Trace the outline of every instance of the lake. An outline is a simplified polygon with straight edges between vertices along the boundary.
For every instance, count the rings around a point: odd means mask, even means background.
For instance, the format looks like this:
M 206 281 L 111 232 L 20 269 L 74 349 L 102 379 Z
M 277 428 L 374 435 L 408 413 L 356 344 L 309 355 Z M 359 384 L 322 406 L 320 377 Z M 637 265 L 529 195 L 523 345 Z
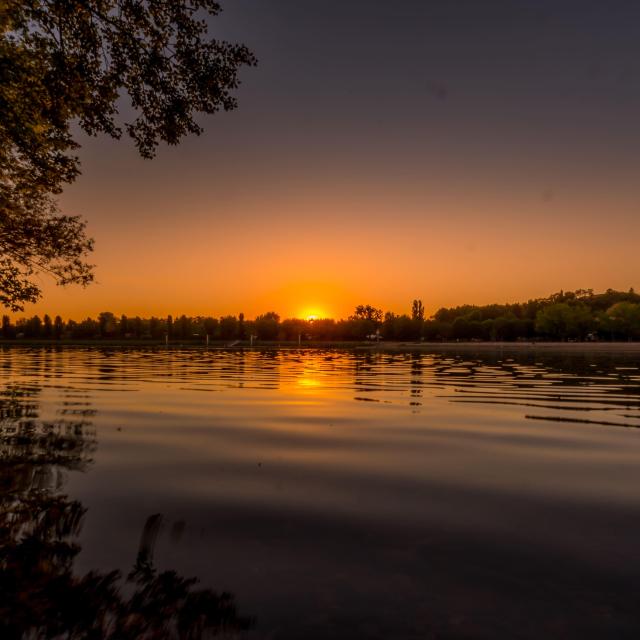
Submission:
M 5 347 L 0 349 L 0 638 L 43 637 L 180 637 L 317 638 L 580 638 L 640 638 L 640 364 L 638 355 L 600 352 L 506 351 L 452 352 L 361 350 L 215 350 Z

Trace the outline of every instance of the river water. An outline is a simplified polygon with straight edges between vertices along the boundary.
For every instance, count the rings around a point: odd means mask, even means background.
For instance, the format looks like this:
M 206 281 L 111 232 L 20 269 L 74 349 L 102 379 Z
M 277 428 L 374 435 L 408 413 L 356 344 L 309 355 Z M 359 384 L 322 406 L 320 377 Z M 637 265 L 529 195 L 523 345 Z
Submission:
M 640 367 L 636 356 L 622 354 L 529 352 L 438 353 L 373 350 L 218 350 L 58 348 L 1 348 L 0 359 L 0 637 L 158 637 L 339 638 L 640 638 Z

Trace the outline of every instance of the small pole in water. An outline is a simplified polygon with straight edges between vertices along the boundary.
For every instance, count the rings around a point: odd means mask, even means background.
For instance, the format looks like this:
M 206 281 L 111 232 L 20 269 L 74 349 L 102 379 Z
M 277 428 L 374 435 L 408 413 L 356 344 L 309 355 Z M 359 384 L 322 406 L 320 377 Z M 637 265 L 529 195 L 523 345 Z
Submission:
M 169 337 L 167 332 L 165 335 L 165 346 L 168 346 L 169 342 Z
M 303 334 L 299 333 L 298 336 L 298 345 L 300 348 L 301 344 L 301 335 Z
M 209 334 L 206 334 L 206 346 L 209 347 Z
M 250 347 L 253 347 L 254 337 L 255 337 L 252 333 L 250 336 Z

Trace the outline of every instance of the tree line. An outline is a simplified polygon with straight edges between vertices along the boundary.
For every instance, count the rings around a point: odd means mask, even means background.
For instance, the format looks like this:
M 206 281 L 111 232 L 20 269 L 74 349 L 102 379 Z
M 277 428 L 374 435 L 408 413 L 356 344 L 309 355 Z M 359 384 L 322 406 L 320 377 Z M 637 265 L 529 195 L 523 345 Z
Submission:
M 129 317 L 108 312 L 81 321 L 65 320 L 59 315 L 18 319 L 14 324 L 8 315 L 3 316 L 0 334 L 3 339 L 65 339 L 202 341 L 207 338 L 214 341 L 301 341 L 327 342 L 377 340 L 400 341 L 414 340 L 437 341 L 596 340 L 640 340 L 640 296 L 632 289 L 626 292 L 609 289 L 602 293 L 582 289 L 575 291 L 561 291 L 544 298 L 530 300 L 524 303 L 479 305 L 465 305 L 440 309 L 428 319 L 421 300 L 414 300 L 408 313 L 398 314 L 368 305 L 358 305 L 347 319 L 324 318 L 311 320 L 295 318 L 282 319 L 276 312 L 270 311 L 248 321 L 243 314 L 218 317 L 206 316 Z

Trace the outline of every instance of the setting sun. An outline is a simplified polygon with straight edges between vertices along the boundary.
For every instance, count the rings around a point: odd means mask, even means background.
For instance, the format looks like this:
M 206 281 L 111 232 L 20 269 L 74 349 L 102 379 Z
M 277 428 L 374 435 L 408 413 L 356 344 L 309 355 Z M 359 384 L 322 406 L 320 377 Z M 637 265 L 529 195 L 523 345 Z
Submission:
M 317 308 L 310 308 L 301 312 L 300 317 L 308 321 L 312 321 L 317 320 L 321 318 L 326 317 L 325 313 Z

